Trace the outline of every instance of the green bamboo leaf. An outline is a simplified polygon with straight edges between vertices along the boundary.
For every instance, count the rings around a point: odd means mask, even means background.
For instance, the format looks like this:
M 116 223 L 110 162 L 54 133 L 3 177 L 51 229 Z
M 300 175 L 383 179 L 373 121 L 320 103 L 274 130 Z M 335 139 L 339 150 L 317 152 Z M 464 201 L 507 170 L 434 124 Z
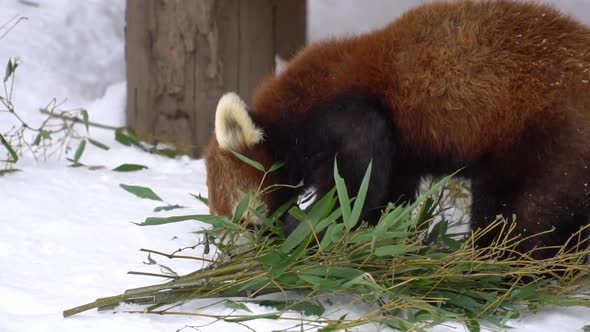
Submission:
M 418 197 L 416 201 L 407 207 L 403 207 L 399 214 L 396 214 L 395 217 L 384 221 L 386 224 L 393 225 L 399 221 L 406 217 L 420 205 L 424 201 L 429 198 L 432 194 L 443 188 L 446 184 L 454 175 L 458 173 L 458 171 L 445 177 L 433 186 L 427 191 Z
M 147 262 L 141 262 L 145 265 L 153 265 L 157 264 L 157 261 L 155 260 L 151 257 L 151 253 L 148 253 Z
M 102 143 L 91 138 L 87 138 L 88 141 L 93 145 L 105 151 L 110 149 L 110 147 L 105 144 Z
M 256 291 L 270 282 L 270 279 L 267 277 L 261 277 L 249 281 L 243 284 L 235 285 L 234 288 L 237 293 L 240 293 L 247 290 L 254 291 Z
M 372 165 L 372 160 L 368 166 L 360 186 L 359 191 L 355 200 L 351 214 L 347 225 L 346 225 L 349 230 L 356 226 L 359 221 L 360 216 L 363 208 L 368 188 L 371 175 Z
M 278 161 L 280 162 L 275 162 L 270 168 L 268 171 L 269 173 L 277 170 L 284 166 L 284 162 Z
M 176 157 L 177 156 L 177 152 L 173 149 L 167 148 L 160 148 L 154 147 L 149 150 L 150 154 L 151 153 L 167 157 L 172 159 Z
M 401 318 L 397 319 L 387 319 L 383 321 L 383 324 L 387 325 L 387 326 L 399 331 L 409 331 L 412 327 L 411 325 Z
M 207 206 L 209 205 L 209 200 L 205 197 L 201 196 L 201 194 L 196 195 L 192 194 L 190 194 L 192 197 L 198 200 Z
M 115 140 L 120 143 L 126 146 L 135 146 L 144 151 L 149 152 L 149 151 L 140 141 L 137 137 L 134 130 L 131 128 L 118 128 L 115 132 Z
M 527 284 L 514 290 L 510 295 L 511 300 L 515 301 L 525 301 L 538 296 L 538 289 L 546 285 L 552 281 L 548 279 L 538 279 Z
M 287 237 L 283 244 L 282 248 L 284 252 L 288 253 L 306 239 L 311 232 L 310 226 L 308 222 L 302 221 L 304 222 L 300 222 L 296 229 Z
M 116 130 L 115 131 L 115 140 L 120 143 L 127 146 L 131 146 L 132 144 L 131 139 L 125 134 L 124 129 L 125 128 L 120 128 Z
M 214 230 L 230 230 L 237 231 L 242 229 L 238 224 L 232 222 L 228 218 L 224 216 L 204 215 L 195 215 L 195 220 L 203 222 L 212 225 Z
M 161 206 L 154 208 L 154 212 L 169 211 L 177 209 L 182 209 L 186 208 L 185 206 L 177 205 L 167 205 L 165 206 Z
M 121 184 L 119 186 L 128 192 L 140 198 L 153 200 L 160 201 L 164 201 L 151 189 L 146 187 L 140 186 Z
M 196 220 L 195 216 L 191 216 L 187 215 L 188 216 L 182 216 L 160 217 L 147 217 L 143 223 L 135 223 L 136 225 L 143 226 L 149 226 L 160 225 L 179 222 L 190 220 Z
M 302 280 L 317 288 L 321 291 L 329 293 L 336 290 L 340 289 L 345 280 L 333 278 L 324 278 L 306 274 L 302 273 L 297 276 Z
M 476 315 L 472 314 L 474 313 L 468 312 L 466 315 L 468 319 L 465 321 L 465 323 L 469 331 L 470 332 L 480 332 L 481 330 L 481 328 L 476 316 Z
M 337 188 L 333 188 L 321 198 L 316 202 L 313 205 L 309 211 L 308 215 L 315 225 L 322 219 L 329 215 L 333 210 L 336 200 L 334 196 Z
M 329 215 L 335 203 L 336 199 L 334 198 L 335 188 L 334 188 L 313 205 L 310 211 L 306 214 L 297 207 L 293 207 L 289 212 L 294 217 L 301 222 L 298 226 L 287 238 L 283 244 L 283 249 L 285 252 L 289 252 L 296 247 L 307 238 L 312 233 L 312 225 L 315 232 L 320 232 L 324 228 L 319 229 L 316 227 L 319 221 L 327 215 Z
M 224 301 L 224 306 L 231 309 L 236 310 L 241 310 L 246 311 L 252 313 L 252 312 L 245 304 L 240 302 L 236 302 L 228 299 Z
M 248 208 L 250 202 L 251 194 L 252 193 L 248 193 L 241 200 L 238 204 L 234 212 L 234 214 L 232 218 L 232 223 L 238 224 L 240 220 Z
M 256 261 L 258 261 L 267 267 L 268 273 L 273 280 L 281 277 L 281 276 L 289 267 L 291 261 L 290 257 L 283 253 L 279 251 L 273 251 L 260 257 L 255 258 Z
M 6 83 L 8 80 L 13 74 L 17 68 L 18 67 L 18 63 L 15 59 L 14 63 L 11 58 L 9 60 L 6 67 L 4 79 L 4 83 Z
M 321 316 L 325 312 L 325 308 L 321 304 L 317 303 L 313 303 L 309 301 L 301 301 L 289 300 L 285 301 L 265 300 L 250 300 L 247 302 L 267 307 L 271 307 L 280 311 L 288 310 L 300 312 L 307 316 Z
M 78 164 L 85 150 L 86 144 L 86 140 L 82 140 L 79 145 L 75 152 L 73 159 L 74 164 Z
M 338 196 L 343 219 L 346 226 L 349 229 L 348 227 L 350 223 L 351 212 L 350 201 L 344 179 L 340 175 L 338 171 L 337 160 L 334 160 L 334 177 L 336 189 Z
M 320 332 L 333 332 L 340 331 L 342 330 L 341 326 L 337 325 L 330 325 L 322 327 L 316 331 Z
M 122 172 L 132 172 L 141 170 L 148 169 L 148 167 L 143 165 L 137 164 L 122 164 L 113 169 L 113 171 Z
M 160 270 L 165 274 L 177 277 L 180 275 L 171 268 L 165 265 L 161 264 L 159 264 Z
M 277 220 L 279 218 L 292 207 L 295 203 L 297 199 L 296 197 L 289 200 L 283 204 L 270 215 L 269 218 L 273 220 Z
M 18 155 L 6 138 L 0 133 L 0 141 L 2 144 L 7 150 L 11 157 L 11 159 L 8 159 L 7 162 L 11 163 L 15 163 L 19 160 L 19 156 Z
M 306 240 L 302 241 L 298 246 L 296 249 L 289 253 L 289 258 L 290 262 L 295 262 L 300 259 L 303 255 L 307 253 L 307 250 L 312 240 L 312 236 L 308 235 Z
M 86 132 L 90 131 L 89 130 L 89 115 L 87 110 L 86 109 L 82 109 L 80 112 L 80 113 L 82 117 L 82 121 L 86 129 Z
M 336 321 L 339 322 L 331 325 L 325 326 L 319 329 L 318 328 L 318 332 L 331 332 L 340 331 L 343 329 L 342 328 L 338 323 L 342 323 L 346 318 L 348 314 L 344 314 Z
M 51 139 L 50 133 L 47 131 L 42 129 L 39 132 L 36 136 L 33 142 L 34 147 L 35 146 L 38 146 L 41 142 L 42 139 Z
M 258 170 L 262 172 L 265 172 L 265 170 L 264 166 L 260 163 L 245 156 L 237 152 L 233 151 L 231 151 L 233 155 L 234 155 L 239 159 L 244 162 Z
M 179 215 L 181 216 L 158 217 L 147 217 L 143 223 L 135 223 L 136 225 L 143 226 L 152 226 L 173 223 L 187 221 L 191 220 L 204 222 L 220 228 L 233 229 L 240 228 L 236 225 L 231 223 L 227 218 L 223 216 L 201 215 Z
M 406 253 L 418 251 L 427 247 L 425 246 L 418 246 L 402 244 L 397 244 L 395 245 L 386 245 L 375 249 L 375 255 L 379 257 L 389 256 L 394 257 Z
M 313 275 L 321 277 L 332 277 L 341 279 L 350 280 L 360 276 L 365 273 L 361 270 L 353 268 L 334 266 L 327 266 L 323 265 L 321 266 L 316 266 L 305 270 L 305 274 L 309 275 Z
M 241 317 L 237 317 L 223 318 L 224 321 L 228 322 L 232 322 L 232 323 L 249 321 L 259 319 L 273 319 L 275 320 L 280 318 L 281 317 L 280 313 L 265 313 L 267 314 L 250 315 Z
M 321 232 L 328 227 L 341 217 L 341 213 L 342 213 L 341 209 L 336 209 L 325 218 L 320 221 L 317 225 L 316 228 L 316 232 Z
M 13 173 L 20 172 L 23 170 L 13 168 L 11 169 L 0 170 L 0 176 L 4 176 Z
M 339 223 L 335 224 L 331 224 L 328 228 L 325 235 L 324 236 L 321 241 L 320 246 L 321 250 L 325 250 L 333 243 L 338 241 L 338 239 L 342 238 L 343 235 L 345 230 L 345 225 L 341 224 L 342 223 Z

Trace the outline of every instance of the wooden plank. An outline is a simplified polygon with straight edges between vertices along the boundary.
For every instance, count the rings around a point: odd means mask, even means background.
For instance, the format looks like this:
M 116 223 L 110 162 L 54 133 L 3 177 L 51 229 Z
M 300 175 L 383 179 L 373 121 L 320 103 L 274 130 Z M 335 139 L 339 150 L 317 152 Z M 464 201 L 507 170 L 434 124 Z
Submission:
M 292 58 L 300 49 L 306 45 L 307 29 L 307 0 L 277 0 L 276 10 L 275 41 L 277 54 L 286 60 Z
M 276 52 L 277 0 L 163 0 L 157 1 L 127 0 L 127 42 L 126 49 L 128 84 L 127 124 L 136 129 L 142 139 L 152 142 L 173 142 L 181 148 L 186 147 L 191 154 L 198 155 L 209 140 L 213 129 L 215 107 L 221 95 L 229 91 L 236 91 L 248 102 L 260 80 L 274 71 L 274 56 Z

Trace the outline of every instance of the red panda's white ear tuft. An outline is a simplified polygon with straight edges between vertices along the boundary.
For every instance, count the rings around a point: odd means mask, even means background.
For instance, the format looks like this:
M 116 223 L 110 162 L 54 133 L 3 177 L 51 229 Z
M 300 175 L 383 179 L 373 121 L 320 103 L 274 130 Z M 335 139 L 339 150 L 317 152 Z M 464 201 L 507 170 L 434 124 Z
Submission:
M 237 150 L 244 147 L 251 147 L 261 141 L 263 137 L 263 131 L 256 127 L 248 113 L 246 105 L 237 94 L 230 92 L 221 97 L 218 103 L 215 118 L 215 134 L 219 145 L 222 149 L 229 150 Z

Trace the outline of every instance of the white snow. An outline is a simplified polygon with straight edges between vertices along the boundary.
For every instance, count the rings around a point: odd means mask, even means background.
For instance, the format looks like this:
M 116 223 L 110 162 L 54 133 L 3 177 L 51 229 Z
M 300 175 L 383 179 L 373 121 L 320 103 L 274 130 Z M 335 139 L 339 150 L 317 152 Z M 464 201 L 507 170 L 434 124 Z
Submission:
M 198 238 L 193 232 L 206 226 L 195 221 L 154 227 L 140 227 L 133 224 L 148 216 L 161 215 L 207 213 L 207 208 L 188 194 L 207 194 L 203 161 L 182 157 L 174 160 L 146 154 L 115 143 L 110 132 L 93 129 L 90 135 L 112 146 L 109 152 L 89 146 L 81 162 L 112 168 L 123 163 L 136 163 L 148 166 L 148 170 L 130 173 L 117 173 L 107 169 L 92 171 L 82 168 L 69 168 L 65 160 L 38 161 L 26 156 L 17 165 L 22 172 L 0 178 L 0 332 L 79 331 L 175 331 L 187 325 L 199 326 L 209 323 L 210 319 L 199 317 L 137 315 L 90 311 L 65 320 L 60 313 L 65 309 L 92 301 L 97 298 L 117 294 L 126 289 L 154 283 L 160 280 L 125 274 L 130 270 L 159 272 L 158 267 L 144 265 L 147 256 L 139 252 L 140 247 L 167 252 L 196 244 Z M 0 41 L 0 68 L 12 57 L 20 57 L 14 97 L 16 108 L 27 120 L 36 123 L 43 118 L 36 112 L 53 98 L 67 101 L 64 107 L 86 107 L 94 121 L 114 125 L 123 125 L 125 120 L 124 10 L 125 0 L 0 0 L 0 24 L 16 16 L 29 17 Z M 310 39 L 315 40 L 330 35 L 366 30 L 385 23 L 419 1 L 399 1 L 373 0 L 361 2 L 354 0 L 312 0 L 310 4 Z M 590 310 L 585 308 L 547 308 L 538 314 L 513 322 L 514 331 L 581 331 L 582 326 L 590 323 Z M 151 211 L 161 203 L 137 198 L 118 188 L 121 183 L 149 186 L 168 203 L 185 205 L 187 209 L 157 214 Z M 569 12 L 590 23 L 590 0 L 555 1 Z M 249 324 L 255 331 L 267 331 L 292 327 L 292 322 L 260 320 Z M 157 261 L 183 273 L 196 269 L 199 262 L 170 260 L 153 256 Z M 201 327 L 200 331 L 248 331 L 239 325 L 217 322 L 212 325 Z M 200 311 L 218 314 L 231 312 L 220 304 Z M 433 331 L 465 331 L 460 324 L 436 327 Z M 7 124 L 5 114 L 0 114 L 0 129 Z M 380 330 L 375 326 L 365 326 L 358 330 Z M 270 312 L 268 308 L 255 308 L 256 313 Z M 211 301 L 203 301 L 190 306 L 195 308 Z M 349 309 L 357 313 L 363 310 L 357 306 Z

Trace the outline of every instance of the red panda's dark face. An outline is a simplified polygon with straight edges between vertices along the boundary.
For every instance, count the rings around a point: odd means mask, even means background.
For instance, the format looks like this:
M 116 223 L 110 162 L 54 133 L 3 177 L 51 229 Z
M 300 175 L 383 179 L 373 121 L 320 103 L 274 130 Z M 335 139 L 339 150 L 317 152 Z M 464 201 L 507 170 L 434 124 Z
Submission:
M 206 158 L 207 180 L 210 214 L 232 217 L 237 205 L 244 197 L 248 193 L 256 194 L 259 190 L 272 183 L 272 176 L 268 176 L 263 180 L 264 173 L 238 159 L 232 152 L 236 152 L 260 163 L 268 168 L 271 163 L 270 158 L 262 142 L 262 131 L 255 126 L 248 114 L 245 105 L 237 95 L 230 93 L 223 96 L 220 100 L 216 111 L 215 132 L 207 148 Z M 272 206 L 270 195 L 260 197 L 267 205 Z

